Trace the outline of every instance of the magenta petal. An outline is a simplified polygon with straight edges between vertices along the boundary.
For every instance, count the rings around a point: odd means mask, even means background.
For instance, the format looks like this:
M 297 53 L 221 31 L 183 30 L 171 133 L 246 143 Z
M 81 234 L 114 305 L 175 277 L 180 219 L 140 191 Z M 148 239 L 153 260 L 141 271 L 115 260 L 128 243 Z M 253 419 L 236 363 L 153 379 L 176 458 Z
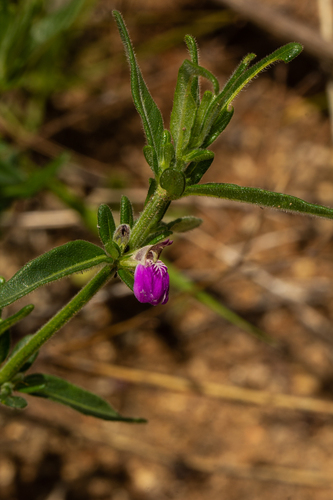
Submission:
M 167 271 L 167 267 L 162 263 L 164 262 L 158 260 L 156 263 L 148 262 L 146 265 L 138 264 L 135 271 L 134 278 L 134 286 L 133 290 L 136 298 L 142 303 L 149 303 L 153 305 L 157 305 L 160 303 L 164 304 L 168 301 L 169 283 L 169 276 Z

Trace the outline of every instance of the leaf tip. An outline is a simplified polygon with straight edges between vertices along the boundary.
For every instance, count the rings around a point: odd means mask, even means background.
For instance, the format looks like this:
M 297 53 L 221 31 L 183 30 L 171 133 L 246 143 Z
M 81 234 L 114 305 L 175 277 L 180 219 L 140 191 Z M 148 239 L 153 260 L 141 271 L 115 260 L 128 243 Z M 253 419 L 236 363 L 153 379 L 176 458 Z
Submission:
M 303 48 L 302 44 L 301 44 L 297 42 L 291 42 L 285 47 L 288 49 L 287 52 L 282 58 L 285 63 L 289 63 L 290 62 L 295 58 L 302 52 Z

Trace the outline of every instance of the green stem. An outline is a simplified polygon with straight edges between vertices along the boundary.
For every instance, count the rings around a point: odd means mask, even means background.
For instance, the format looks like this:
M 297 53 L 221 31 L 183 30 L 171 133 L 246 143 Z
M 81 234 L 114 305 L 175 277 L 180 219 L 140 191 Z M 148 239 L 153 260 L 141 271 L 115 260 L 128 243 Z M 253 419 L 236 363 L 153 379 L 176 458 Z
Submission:
M 10 358 L 0 371 L 0 385 L 12 379 L 17 374 L 19 370 L 30 357 L 39 350 L 40 347 L 48 340 L 78 312 L 106 282 L 114 276 L 116 270 L 109 266 L 105 266 L 98 272 L 86 286 L 81 289 L 73 299 L 38 331 L 35 334 L 26 345 L 19 350 L 14 356 Z
M 159 186 L 158 186 L 154 194 L 148 202 L 131 232 L 130 245 L 130 249 L 133 250 L 140 247 L 152 230 L 162 219 L 171 201 L 169 196 L 165 190 Z

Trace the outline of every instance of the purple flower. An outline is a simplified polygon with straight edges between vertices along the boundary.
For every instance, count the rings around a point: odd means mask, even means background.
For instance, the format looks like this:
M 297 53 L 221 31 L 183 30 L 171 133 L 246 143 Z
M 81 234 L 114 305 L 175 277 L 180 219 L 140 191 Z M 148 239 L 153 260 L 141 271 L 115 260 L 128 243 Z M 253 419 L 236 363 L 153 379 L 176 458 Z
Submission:
M 149 303 L 155 306 L 160 303 L 164 304 L 168 301 L 169 295 L 169 277 L 166 265 L 162 261 L 158 260 L 155 263 L 147 259 L 145 264 L 138 264 L 135 271 L 134 278 L 134 286 L 133 290 L 136 298 L 142 303 Z

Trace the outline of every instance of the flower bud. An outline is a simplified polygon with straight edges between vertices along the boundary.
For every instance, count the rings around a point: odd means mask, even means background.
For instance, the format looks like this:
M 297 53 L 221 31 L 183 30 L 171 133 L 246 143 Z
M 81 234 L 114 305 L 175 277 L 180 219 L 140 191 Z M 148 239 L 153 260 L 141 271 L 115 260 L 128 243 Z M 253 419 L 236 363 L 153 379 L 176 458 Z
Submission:
M 129 225 L 127 224 L 120 224 L 116 229 L 114 233 L 113 238 L 114 242 L 123 250 L 129 242 L 131 230 Z

